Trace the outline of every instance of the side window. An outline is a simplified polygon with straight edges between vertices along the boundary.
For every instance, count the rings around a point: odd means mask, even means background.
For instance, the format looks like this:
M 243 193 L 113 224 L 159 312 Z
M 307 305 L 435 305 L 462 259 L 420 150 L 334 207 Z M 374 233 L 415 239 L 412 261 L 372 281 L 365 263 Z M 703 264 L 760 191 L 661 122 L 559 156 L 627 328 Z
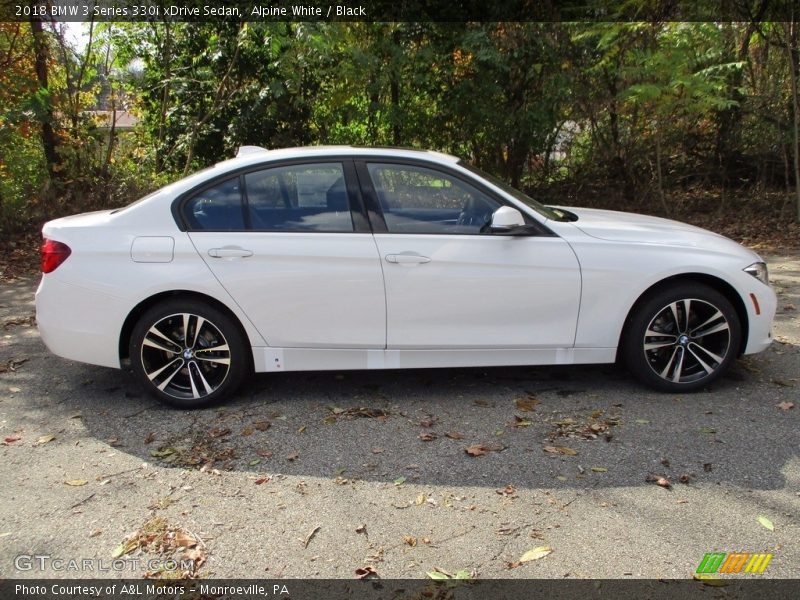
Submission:
M 192 229 L 199 230 L 236 231 L 245 229 L 242 207 L 239 180 L 238 176 L 206 189 L 192 197 L 186 204 L 184 210 L 188 221 Z
M 307 231 L 350 232 L 354 230 L 342 166 L 338 163 L 320 163 L 272 168 L 246 174 L 245 179 L 249 216 L 253 230 L 302 232 Z
M 493 212 L 501 205 L 464 181 L 435 170 L 414 166 L 371 163 L 367 167 L 383 211 L 388 231 L 394 233 L 476 234 L 485 233 Z

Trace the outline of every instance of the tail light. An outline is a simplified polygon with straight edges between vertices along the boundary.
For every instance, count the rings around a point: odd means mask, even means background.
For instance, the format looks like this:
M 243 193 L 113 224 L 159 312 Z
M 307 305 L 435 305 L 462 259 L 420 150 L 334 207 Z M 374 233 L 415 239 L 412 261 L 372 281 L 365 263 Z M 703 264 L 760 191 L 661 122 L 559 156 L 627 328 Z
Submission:
M 63 263 L 71 255 L 71 249 L 64 243 L 52 240 L 45 239 L 41 247 L 41 269 L 43 273 L 49 273 L 53 271 Z

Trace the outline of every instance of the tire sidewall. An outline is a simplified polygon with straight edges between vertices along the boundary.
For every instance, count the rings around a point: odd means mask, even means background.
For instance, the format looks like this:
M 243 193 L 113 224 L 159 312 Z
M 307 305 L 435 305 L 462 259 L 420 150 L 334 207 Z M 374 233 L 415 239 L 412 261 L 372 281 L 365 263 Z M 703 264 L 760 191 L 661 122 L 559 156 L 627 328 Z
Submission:
M 707 387 L 723 375 L 733 360 L 738 356 L 741 343 L 742 328 L 739 317 L 733 305 L 723 294 L 708 286 L 701 284 L 682 283 L 650 292 L 636 305 L 625 325 L 627 331 L 623 332 L 623 358 L 628 368 L 636 377 L 649 386 L 660 391 L 677 393 L 693 391 Z M 730 337 L 728 350 L 721 364 L 709 375 L 697 381 L 689 383 L 676 383 L 664 379 L 654 372 L 647 360 L 643 347 L 643 342 L 646 330 L 652 320 L 667 304 L 684 299 L 700 300 L 712 304 L 723 314 L 729 325 Z

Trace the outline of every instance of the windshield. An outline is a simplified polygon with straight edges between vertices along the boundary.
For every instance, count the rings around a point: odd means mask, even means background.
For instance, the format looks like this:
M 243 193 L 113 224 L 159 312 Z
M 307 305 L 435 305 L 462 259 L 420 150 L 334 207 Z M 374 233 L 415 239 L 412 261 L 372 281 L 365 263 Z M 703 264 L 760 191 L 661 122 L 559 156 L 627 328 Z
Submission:
M 516 199 L 527 205 L 546 218 L 556 221 L 568 221 L 573 220 L 572 216 L 565 211 L 558 209 L 546 206 L 531 198 L 527 195 L 509 185 L 500 179 L 473 166 L 460 159 L 458 164 L 493 184 Z

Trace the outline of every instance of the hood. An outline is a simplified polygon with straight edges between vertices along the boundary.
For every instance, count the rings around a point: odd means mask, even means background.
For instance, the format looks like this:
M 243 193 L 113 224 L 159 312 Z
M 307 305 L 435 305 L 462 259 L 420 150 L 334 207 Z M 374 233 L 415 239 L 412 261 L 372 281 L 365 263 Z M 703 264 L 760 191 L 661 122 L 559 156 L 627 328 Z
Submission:
M 609 241 L 686 246 L 717 250 L 721 246 L 738 246 L 740 245 L 723 236 L 695 226 L 672 220 L 656 217 L 616 211 L 584 208 L 563 207 L 579 217 L 571 224 L 586 234 L 593 237 Z

